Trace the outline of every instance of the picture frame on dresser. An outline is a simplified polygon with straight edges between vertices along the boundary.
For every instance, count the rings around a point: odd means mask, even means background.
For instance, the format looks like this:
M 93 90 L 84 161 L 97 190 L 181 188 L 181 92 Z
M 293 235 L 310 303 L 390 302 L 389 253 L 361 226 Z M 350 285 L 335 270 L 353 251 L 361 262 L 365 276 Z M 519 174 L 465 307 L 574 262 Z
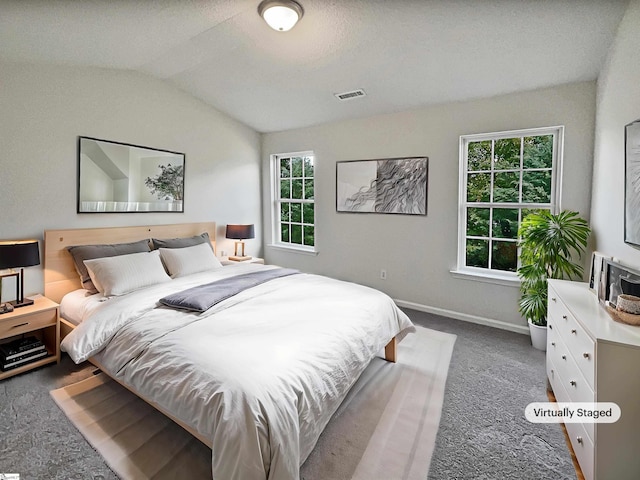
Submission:
M 625 294 L 640 296 L 640 269 L 635 269 L 619 263 L 607 258 L 603 264 L 602 283 L 598 291 L 598 299 L 603 306 L 608 306 L 615 309 L 618 295 Z
M 589 282 L 589 287 L 600 299 L 601 295 L 601 292 L 604 292 L 604 286 L 603 275 L 606 261 L 614 259 L 612 257 L 597 251 L 593 251 L 591 256 Z

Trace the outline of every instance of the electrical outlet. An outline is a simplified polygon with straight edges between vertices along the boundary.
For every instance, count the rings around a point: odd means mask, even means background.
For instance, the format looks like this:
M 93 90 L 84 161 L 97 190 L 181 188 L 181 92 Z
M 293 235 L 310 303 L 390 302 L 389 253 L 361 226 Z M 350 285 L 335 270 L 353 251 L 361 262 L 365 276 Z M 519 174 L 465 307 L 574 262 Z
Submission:
M 387 273 L 386 269 L 381 269 L 380 272 L 380 279 L 385 280 L 387 279 Z

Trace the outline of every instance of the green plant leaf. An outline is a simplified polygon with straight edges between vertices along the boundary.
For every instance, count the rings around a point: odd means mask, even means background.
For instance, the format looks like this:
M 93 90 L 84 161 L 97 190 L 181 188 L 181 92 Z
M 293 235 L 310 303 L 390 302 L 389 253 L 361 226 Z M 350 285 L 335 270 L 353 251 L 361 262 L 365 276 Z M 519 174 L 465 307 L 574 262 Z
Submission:
M 553 214 L 547 210 L 537 210 L 530 213 L 522 220 L 518 234 L 521 251 L 520 257 L 521 263 L 518 273 L 521 280 L 519 307 L 520 313 L 537 325 L 546 325 L 547 297 L 547 279 L 582 279 L 583 267 L 573 259 L 580 259 L 586 248 L 588 239 L 591 232 L 587 222 L 575 211 L 563 211 L 557 214 Z

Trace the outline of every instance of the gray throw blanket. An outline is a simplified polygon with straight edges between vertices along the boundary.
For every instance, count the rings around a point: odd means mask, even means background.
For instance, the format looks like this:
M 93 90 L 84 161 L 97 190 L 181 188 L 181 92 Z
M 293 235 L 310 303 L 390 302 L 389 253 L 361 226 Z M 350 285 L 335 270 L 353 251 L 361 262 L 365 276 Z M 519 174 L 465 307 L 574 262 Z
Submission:
M 244 274 L 193 287 L 167 296 L 160 299 L 159 302 L 164 305 L 169 307 L 199 312 L 203 312 L 220 302 L 229 298 L 247 289 L 261 284 L 273 279 L 300 273 L 298 270 L 282 268 L 272 269 Z

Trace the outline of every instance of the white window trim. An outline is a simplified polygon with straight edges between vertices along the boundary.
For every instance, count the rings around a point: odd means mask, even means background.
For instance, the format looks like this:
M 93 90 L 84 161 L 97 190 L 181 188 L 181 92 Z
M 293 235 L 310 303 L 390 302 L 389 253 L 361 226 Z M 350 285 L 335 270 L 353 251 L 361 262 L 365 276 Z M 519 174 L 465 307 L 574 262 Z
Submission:
M 300 151 L 296 152 L 287 152 L 270 155 L 271 197 L 271 242 L 267 246 L 274 249 L 312 255 L 318 255 L 318 245 L 316 231 L 316 225 L 317 213 L 315 208 L 317 195 L 316 188 L 316 154 L 312 151 Z M 284 157 L 294 157 L 298 156 L 314 156 L 314 247 L 287 243 L 280 241 L 279 221 L 280 215 L 278 199 L 280 190 L 279 179 L 279 158 Z
M 554 150 L 556 154 L 553 159 L 552 168 L 552 175 L 551 210 L 554 214 L 561 211 L 564 133 L 564 125 L 498 132 L 466 135 L 460 136 L 459 145 L 459 188 L 458 211 L 458 240 L 457 267 L 449 272 L 455 277 L 509 286 L 519 286 L 520 282 L 516 272 L 502 271 L 465 266 L 466 248 L 466 228 L 467 162 L 467 143 L 485 140 L 492 140 L 522 136 L 533 136 L 553 134 L 554 138 Z M 535 208 L 535 204 L 531 206 Z

